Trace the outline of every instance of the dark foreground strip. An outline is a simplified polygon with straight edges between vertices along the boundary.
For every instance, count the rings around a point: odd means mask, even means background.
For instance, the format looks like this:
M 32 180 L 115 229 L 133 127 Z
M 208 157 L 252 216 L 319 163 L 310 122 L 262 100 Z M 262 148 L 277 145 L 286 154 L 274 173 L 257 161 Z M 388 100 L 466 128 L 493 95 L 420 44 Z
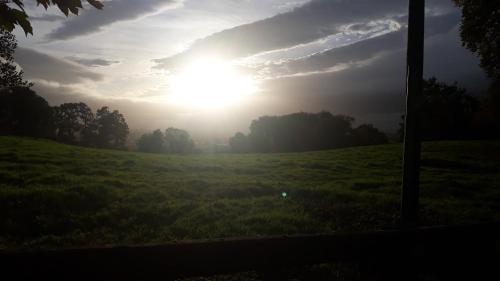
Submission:
M 474 225 L 425 227 L 409 230 L 396 230 L 354 233 L 343 233 L 238 239 L 228 239 L 212 241 L 186 241 L 156 245 L 122 246 L 91 248 L 32 251 L 0 251 L 1 276 L 8 278 L 4 280 L 171 280 L 182 277 L 199 276 L 254 270 L 270 271 L 286 267 L 332 262 L 372 262 L 379 265 L 388 264 L 393 267 L 408 263 L 416 267 L 443 267 L 447 264 L 460 267 L 460 261 L 467 260 L 467 266 L 471 266 L 471 261 L 484 265 L 495 262 L 500 234 L 500 223 Z

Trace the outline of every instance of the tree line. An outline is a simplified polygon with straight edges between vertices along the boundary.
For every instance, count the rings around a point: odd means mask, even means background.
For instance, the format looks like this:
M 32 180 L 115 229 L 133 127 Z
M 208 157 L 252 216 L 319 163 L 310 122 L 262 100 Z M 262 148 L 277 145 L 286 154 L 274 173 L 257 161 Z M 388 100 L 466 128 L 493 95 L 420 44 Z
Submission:
M 230 150 L 235 153 L 268 152 L 294 152 L 314 150 L 322 150 L 356 146 L 383 144 L 388 143 L 388 137 L 382 132 L 370 124 L 363 124 L 353 128 L 354 118 L 344 115 L 334 115 L 329 112 L 324 111 L 315 114 L 302 112 L 279 116 L 263 116 L 252 122 L 250 126 L 250 131 L 248 135 L 239 132 L 229 139 Z M 457 82 L 450 84 L 439 81 L 436 77 L 423 80 L 423 90 L 422 99 L 419 105 L 419 126 L 420 140 L 425 141 L 482 139 L 495 139 L 500 137 L 500 126 L 498 116 L 499 108 L 495 102 L 491 93 L 492 89 L 485 95 L 480 96 L 467 93 L 466 89 L 458 86 Z M 404 114 L 397 134 L 399 142 L 403 140 L 404 134 Z
M 83 102 L 73 103 L 64 103 L 58 106 L 50 106 L 46 100 L 27 87 L 9 87 L 0 89 L 0 135 L 10 135 L 51 139 L 59 142 L 90 147 L 112 149 L 127 149 L 126 143 L 129 132 L 129 128 L 125 118 L 118 110 L 111 110 L 108 106 L 103 106 L 94 113 L 90 107 Z M 156 153 L 184 154 L 197 152 L 194 142 L 187 131 L 171 127 L 163 131 L 159 130 L 142 135 L 136 142 L 136 149 L 141 152 Z
M 481 139 L 494 139 L 500 137 L 500 129 L 498 117 L 498 107 L 491 103 L 492 99 L 492 95 L 483 95 L 481 96 L 468 94 L 465 88 L 460 88 L 456 82 L 450 85 L 439 81 L 434 77 L 423 81 L 423 88 L 422 99 L 419 104 L 419 133 L 421 141 L 454 140 Z M 404 114 L 398 132 L 399 140 L 402 141 L 404 137 Z
M 103 106 L 94 113 L 86 103 L 65 103 L 58 106 L 51 107 L 46 100 L 27 87 L 11 87 L 0 90 L 0 135 L 14 135 L 53 139 L 60 142 L 100 148 L 124 149 L 126 140 L 129 133 L 129 128 L 123 115 L 117 110 L 111 110 L 108 106 Z
M 198 151 L 195 147 L 194 142 L 187 131 L 171 127 L 162 132 L 159 128 L 151 133 L 147 133 L 141 136 L 136 143 L 137 150 L 141 152 L 154 153 L 182 154 L 186 154 L 193 153 Z
M 302 112 L 279 116 L 263 116 L 253 121 L 250 126 L 250 132 L 247 136 L 240 132 L 236 133 L 229 141 L 231 151 L 236 153 L 257 152 L 267 153 L 268 152 L 294 152 L 316 150 L 322 150 L 364 145 L 384 144 L 389 142 L 387 136 L 382 132 L 370 124 L 364 124 L 354 128 L 353 126 L 354 118 L 344 115 L 334 115 L 326 110 L 318 113 L 308 113 Z

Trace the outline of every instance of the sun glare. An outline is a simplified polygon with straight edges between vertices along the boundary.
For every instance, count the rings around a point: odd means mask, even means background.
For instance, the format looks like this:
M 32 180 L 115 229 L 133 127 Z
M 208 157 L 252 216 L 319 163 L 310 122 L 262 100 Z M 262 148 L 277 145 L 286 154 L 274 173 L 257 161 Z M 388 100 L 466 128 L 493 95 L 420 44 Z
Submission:
M 256 88 L 254 80 L 249 76 L 244 75 L 235 69 L 235 67 L 229 63 L 210 59 L 200 59 L 188 65 L 178 73 L 171 77 L 171 87 L 170 98 L 173 102 L 187 106 L 207 108 L 218 108 L 233 104 L 240 102 L 246 97 L 254 92 Z

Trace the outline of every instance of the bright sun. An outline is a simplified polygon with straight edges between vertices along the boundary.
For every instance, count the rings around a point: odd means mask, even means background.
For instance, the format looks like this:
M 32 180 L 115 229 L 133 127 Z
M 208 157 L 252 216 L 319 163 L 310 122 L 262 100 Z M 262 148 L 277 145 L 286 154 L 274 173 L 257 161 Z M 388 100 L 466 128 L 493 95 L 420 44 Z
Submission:
M 173 102 L 186 106 L 190 106 L 206 108 L 219 108 L 242 101 L 246 97 L 254 92 L 256 88 L 255 81 L 250 76 L 246 76 L 237 71 L 230 63 L 209 59 L 199 59 L 187 66 L 171 77 L 171 90 L 170 97 Z

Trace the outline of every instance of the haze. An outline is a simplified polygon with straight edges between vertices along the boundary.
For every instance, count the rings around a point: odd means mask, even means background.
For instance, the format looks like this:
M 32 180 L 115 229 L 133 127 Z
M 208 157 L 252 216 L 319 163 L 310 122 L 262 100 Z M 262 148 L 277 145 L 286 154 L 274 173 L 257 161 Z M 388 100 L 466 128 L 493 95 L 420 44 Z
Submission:
M 27 79 L 35 82 L 34 90 L 53 104 L 82 101 L 94 108 L 104 105 L 119 109 L 125 116 L 132 132 L 142 132 L 158 128 L 177 127 L 189 130 L 195 139 L 207 141 L 226 139 L 237 131 L 247 132 L 250 122 L 259 116 L 282 114 L 301 111 L 316 112 L 323 110 L 354 116 L 359 123 L 368 122 L 388 132 L 396 131 L 404 107 L 405 59 L 407 1 L 396 0 L 371 1 L 367 0 L 338 1 L 324 0 L 303 1 L 227 0 L 165 0 L 114 0 L 105 2 L 109 9 L 97 11 L 88 7 L 81 15 L 64 18 L 56 9 L 45 12 L 42 7 L 27 6 L 35 29 L 34 36 L 26 37 L 18 28 L 15 32 L 20 43 L 15 58 L 24 70 Z M 428 0 L 425 58 L 425 77 L 435 76 L 446 82 L 458 81 L 472 93 L 481 93 L 488 83 L 475 55 L 463 48 L 458 35 L 460 12 L 449 0 Z

